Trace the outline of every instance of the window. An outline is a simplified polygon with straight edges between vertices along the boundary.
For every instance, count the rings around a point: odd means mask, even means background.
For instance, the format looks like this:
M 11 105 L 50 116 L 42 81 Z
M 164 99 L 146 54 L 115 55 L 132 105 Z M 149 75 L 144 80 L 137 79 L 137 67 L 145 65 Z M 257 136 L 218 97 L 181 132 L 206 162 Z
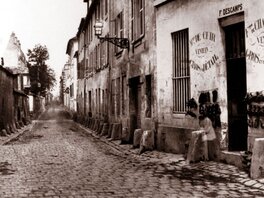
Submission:
M 126 84 L 126 76 L 122 76 L 122 114 L 125 115 L 125 110 L 126 110 L 125 106 L 126 96 L 126 87 L 127 89 Z
M 92 111 L 92 93 L 90 90 L 88 93 L 88 98 L 89 102 L 88 100 L 89 104 L 89 113 L 93 112 Z
M 98 92 L 96 88 L 95 93 L 95 111 L 97 115 L 98 112 Z
M 105 92 L 103 88 L 102 91 L 102 98 L 101 107 L 101 111 L 102 115 L 105 115 L 105 108 L 104 110 L 105 104 Z
M 105 0 L 101 1 L 101 18 L 104 19 L 104 18 L 107 19 L 108 9 L 108 0 Z
M 101 9 L 100 2 L 99 2 L 96 8 L 95 13 L 95 15 L 96 19 L 95 17 L 96 21 L 98 19 L 100 19 L 101 15 L 100 13 Z
M 101 90 L 99 87 L 98 92 L 98 112 L 100 116 L 101 114 Z
M 103 42 L 102 44 L 101 42 L 100 49 L 100 61 L 101 67 L 103 67 L 107 65 L 107 53 L 108 51 L 107 46 L 107 42 Z
M 114 116 L 115 112 L 115 80 L 112 80 L 111 87 L 111 112 Z
M 99 44 L 95 46 L 93 54 L 93 65 L 95 72 L 99 72 L 98 71 L 100 68 L 100 46 Z
M 172 53 L 173 63 L 173 74 L 172 78 L 173 88 L 173 111 L 176 112 L 182 113 L 186 111 L 186 103 L 190 98 L 190 78 L 189 57 L 189 50 L 188 39 L 189 41 L 188 34 L 188 29 L 185 29 L 174 33 L 172 33 L 173 55 Z
M 105 101 L 104 106 L 105 112 L 104 110 L 106 116 L 108 113 L 108 91 L 109 90 L 105 89 Z
M 73 97 L 74 95 L 74 85 L 72 83 L 70 86 L 70 97 Z
M 125 37 L 124 36 L 124 31 L 123 16 L 123 12 L 120 12 L 117 16 L 115 24 L 115 33 L 116 37 L 121 38 Z M 115 49 L 116 55 L 117 55 L 122 52 L 122 49 L 116 46 L 115 45 Z
M 108 13 L 108 0 L 105 0 L 104 4 L 105 2 L 104 12 L 105 10 L 105 15 L 109 14 Z
M 152 89 L 151 84 L 151 75 L 147 75 L 146 78 L 145 84 L 146 88 L 146 111 L 145 113 L 146 117 L 150 118 L 151 116 L 151 103 L 152 99 L 151 101 L 152 96 L 151 87 Z
M 117 111 L 117 115 L 120 115 L 120 103 L 121 105 L 120 99 L 121 101 L 120 94 L 120 78 L 121 77 L 117 78 L 116 85 L 116 97 Z
M 131 16 L 132 34 L 132 41 L 134 42 L 143 37 L 144 35 L 145 27 L 145 12 L 144 14 L 145 1 L 143 0 L 133 0 L 131 1 L 132 5 L 131 8 L 132 8 L 131 12 L 132 12 Z

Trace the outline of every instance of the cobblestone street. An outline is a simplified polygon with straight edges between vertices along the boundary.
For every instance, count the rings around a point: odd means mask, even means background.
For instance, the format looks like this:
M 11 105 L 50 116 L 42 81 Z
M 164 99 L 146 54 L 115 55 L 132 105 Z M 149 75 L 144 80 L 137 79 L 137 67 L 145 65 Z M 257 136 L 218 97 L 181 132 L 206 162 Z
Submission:
M 99 138 L 70 120 L 68 115 L 59 108 L 51 108 L 35 123 L 32 130 L 27 132 L 7 145 L 1 146 L 0 153 L 1 157 L 0 166 L 0 197 L 50 197 L 54 198 L 65 197 L 158 197 L 264 197 L 264 180 L 250 180 L 248 176 L 245 172 L 239 170 L 233 166 L 214 162 L 203 162 L 195 164 L 186 165 L 184 159 L 180 155 L 167 154 L 155 151 L 145 153 L 139 156 L 132 151 L 126 150 L 127 145 L 119 146 L 103 137 Z

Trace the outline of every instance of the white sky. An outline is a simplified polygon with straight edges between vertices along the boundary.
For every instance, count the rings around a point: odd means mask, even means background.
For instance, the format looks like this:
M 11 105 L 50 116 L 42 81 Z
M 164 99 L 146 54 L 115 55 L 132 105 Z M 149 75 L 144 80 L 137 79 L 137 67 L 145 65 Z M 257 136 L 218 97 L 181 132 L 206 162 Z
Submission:
M 1 47 L 6 44 L 6 40 L 8 40 L 12 32 L 14 32 L 20 41 L 23 52 L 26 54 L 28 49 L 32 49 L 37 44 L 47 45 L 50 56 L 48 63 L 55 71 L 57 80 L 56 95 L 58 93 L 59 75 L 60 77 L 62 68 L 67 60 L 66 49 L 68 40 L 76 35 L 81 18 L 85 16 L 87 7 L 83 0 L 0 0 L 0 43 Z

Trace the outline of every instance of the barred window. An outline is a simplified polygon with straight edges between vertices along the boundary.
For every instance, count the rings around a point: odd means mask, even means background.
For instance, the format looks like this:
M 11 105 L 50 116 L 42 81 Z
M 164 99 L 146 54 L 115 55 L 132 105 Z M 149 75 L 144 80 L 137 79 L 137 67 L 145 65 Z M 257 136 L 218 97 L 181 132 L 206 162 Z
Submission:
M 189 60 L 189 56 L 188 29 L 183 29 L 185 30 L 178 31 L 174 33 L 172 33 L 172 39 L 173 55 L 172 53 L 173 61 L 173 74 L 172 78 L 173 86 L 173 111 L 177 113 L 182 113 L 186 111 L 186 102 L 189 100 L 190 96 L 190 75 Z

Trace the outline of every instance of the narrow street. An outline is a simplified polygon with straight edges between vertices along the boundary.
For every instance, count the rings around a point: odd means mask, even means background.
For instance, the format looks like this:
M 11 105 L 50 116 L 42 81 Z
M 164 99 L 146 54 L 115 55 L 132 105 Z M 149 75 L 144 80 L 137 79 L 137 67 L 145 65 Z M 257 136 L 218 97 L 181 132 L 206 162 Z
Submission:
M 54 198 L 63 197 L 155 197 L 249 197 L 264 197 L 263 181 L 250 180 L 246 173 L 239 170 L 233 166 L 212 162 L 201 163 L 186 165 L 184 160 L 180 159 L 170 163 L 163 163 L 162 160 L 153 159 L 152 152 L 140 156 L 136 156 L 129 152 L 123 153 L 81 128 L 71 120 L 69 115 L 59 107 L 48 109 L 36 122 L 31 132 L 27 132 L 16 140 L 11 142 L 7 145 L 1 146 L 0 153 L 1 157 L 0 164 L 0 197 L 50 197 Z

